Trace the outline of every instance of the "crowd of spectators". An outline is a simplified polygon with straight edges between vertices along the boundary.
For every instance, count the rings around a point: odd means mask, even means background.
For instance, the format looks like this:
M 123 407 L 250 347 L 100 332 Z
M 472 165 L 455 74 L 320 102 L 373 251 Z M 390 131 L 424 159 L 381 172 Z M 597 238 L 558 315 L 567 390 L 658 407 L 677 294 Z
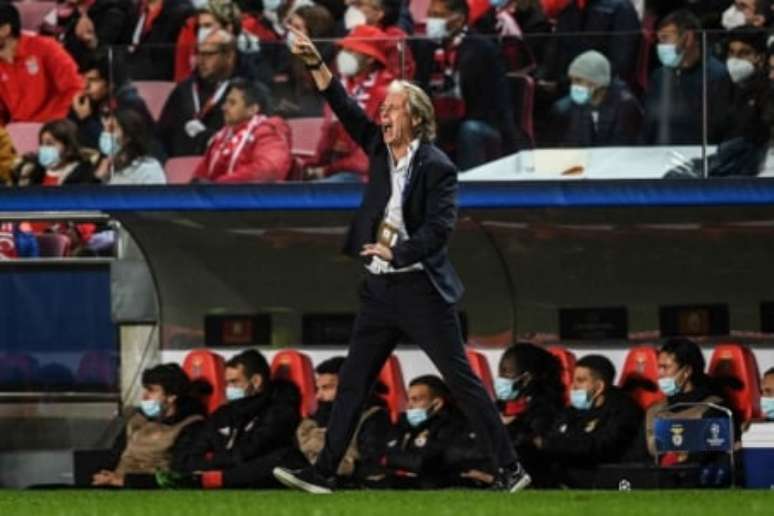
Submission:
M 334 357 L 321 362 L 315 370 L 316 411 L 301 419 L 301 394 L 296 384 L 273 376 L 265 356 L 252 348 L 236 355 L 225 364 L 226 402 L 207 417 L 195 394 L 208 392 L 190 381 L 176 364 L 160 365 L 144 371 L 142 403 L 124 414 L 125 427 L 108 458 L 93 477 L 93 486 L 239 488 L 277 488 L 271 471 L 278 466 L 301 468 L 316 461 L 324 445 L 326 428 L 337 393 L 339 372 L 346 358 Z M 590 354 L 578 360 L 566 385 L 557 356 L 536 345 L 521 342 L 507 349 L 501 357 L 494 387 L 500 413 L 514 447 L 537 488 L 590 487 L 598 470 L 616 465 L 639 466 L 661 469 L 676 467 L 731 467 L 726 455 L 714 453 L 669 453 L 658 456 L 654 441 L 654 418 L 700 419 L 722 415 L 723 407 L 731 407 L 724 396 L 724 384 L 706 375 L 703 354 L 697 344 L 683 337 L 667 340 L 658 351 L 658 387 L 664 400 L 643 408 L 627 387 L 615 387 L 616 369 L 606 356 Z M 495 462 L 486 452 L 442 379 L 431 374 L 410 380 L 405 411 L 393 422 L 385 397 L 388 388 L 379 381 L 365 403 L 349 447 L 338 468 L 338 486 L 347 488 L 432 489 L 455 487 L 486 488 L 493 483 Z M 767 370 L 761 381 L 762 417 L 774 420 L 774 369 Z
M 655 145 L 731 145 L 739 174 L 757 175 L 769 145 L 774 117 L 769 29 L 774 18 L 771 0 L 658 1 L 606 0 L 191 0 L 60 0 L 34 31 L 24 31 L 17 3 L 4 0 L 0 3 L 0 125 L 27 122 L 46 124 L 69 118 L 77 125 L 77 153 L 95 151 L 95 178 L 106 183 L 164 182 L 158 171 L 170 157 L 201 156 L 193 181 L 268 182 L 295 180 L 367 182 L 369 163 L 313 89 L 306 69 L 289 54 L 290 25 L 319 41 L 323 56 L 367 114 L 374 117 L 389 82 L 396 77 L 414 80 L 432 96 L 438 122 L 438 142 L 463 171 L 526 148 Z M 2 126 L 0 176 L 7 185 L 39 184 L 28 168 L 32 155 L 16 155 Z M 287 122 L 296 118 L 318 118 L 315 152 L 294 153 L 294 132 Z M 136 85 L 148 81 L 167 81 L 175 86 L 163 99 L 143 98 Z M 239 95 L 259 106 L 256 114 L 239 122 L 227 120 Z M 122 124 L 130 123 L 134 141 L 122 135 Z M 67 165 L 37 160 L 39 168 Z M 725 157 L 720 153 L 717 174 L 723 174 Z M 148 106 L 164 103 L 159 115 Z M 83 182 L 73 179 L 45 185 Z M 143 120 L 121 114 L 130 110 Z M 50 149 L 41 153 L 52 160 Z

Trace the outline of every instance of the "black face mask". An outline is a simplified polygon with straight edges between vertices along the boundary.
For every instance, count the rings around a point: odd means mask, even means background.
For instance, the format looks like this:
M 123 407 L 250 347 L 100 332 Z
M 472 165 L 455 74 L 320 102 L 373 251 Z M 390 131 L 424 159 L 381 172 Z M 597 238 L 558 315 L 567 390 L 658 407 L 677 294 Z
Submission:
M 323 427 L 327 427 L 328 421 L 329 421 L 333 405 L 333 402 L 318 402 L 318 408 L 312 418 L 319 426 Z

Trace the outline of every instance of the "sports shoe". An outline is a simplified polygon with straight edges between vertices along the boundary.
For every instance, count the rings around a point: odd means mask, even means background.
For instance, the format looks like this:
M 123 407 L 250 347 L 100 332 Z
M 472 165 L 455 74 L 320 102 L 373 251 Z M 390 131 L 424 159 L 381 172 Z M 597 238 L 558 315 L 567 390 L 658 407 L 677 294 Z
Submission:
M 504 491 L 511 493 L 515 493 L 524 489 L 530 485 L 532 480 L 530 476 L 518 461 L 514 465 L 501 469 L 492 487 L 493 490 Z
M 298 470 L 292 470 L 287 468 L 277 467 L 273 469 L 273 476 L 281 483 L 289 488 L 304 491 L 313 494 L 332 494 L 335 480 L 321 476 L 313 466 Z

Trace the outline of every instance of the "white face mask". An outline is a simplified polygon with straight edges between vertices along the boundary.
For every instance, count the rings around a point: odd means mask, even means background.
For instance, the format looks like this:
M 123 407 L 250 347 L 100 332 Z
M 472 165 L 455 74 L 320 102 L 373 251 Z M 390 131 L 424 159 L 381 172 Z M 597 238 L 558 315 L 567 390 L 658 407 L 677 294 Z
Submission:
M 209 0 L 192 0 L 192 4 L 195 10 L 202 10 L 206 8 L 208 6 Z
M 351 77 L 356 75 L 359 70 L 359 62 L 356 56 L 347 50 L 342 50 L 338 53 L 336 61 L 338 70 L 341 76 L 346 77 Z
M 197 32 L 197 40 L 198 44 L 200 44 L 204 43 L 207 38 L 213 32 L 213 28 L 204 27 L 200 27 Z
M 354 28 L 361 25 L 365 25 L 367 21 L 366 17 L 362 10 L 358 8 L 353 6 L 349 6 L 345 13 L 344 18 L 344 25 L 347 31 L 350 31 Z
M 729 74 L 734 83 L 738 83 L 743 81 L 753 75 L 755 71 L 754 65 L 750 62 L 744 59 L 736 58 L 729 58 L 726 63 Z
M 283 3 L 283 0 L 263 0 L 264 11 L 269 11 L 275 13 L 277 12 Z
M 730 30 L 743 26 L 747 23 L 744 13 L 735 6 L 733 3 L 727 10 L 723 12 L 721 24 L 725 29 Z
M 426 34 L 428 38 L 433 39 L 441 39 L 445 38 L 448 32 L 447 24 L 447 20 L 444 18 L 430 17 L 426 19 Z

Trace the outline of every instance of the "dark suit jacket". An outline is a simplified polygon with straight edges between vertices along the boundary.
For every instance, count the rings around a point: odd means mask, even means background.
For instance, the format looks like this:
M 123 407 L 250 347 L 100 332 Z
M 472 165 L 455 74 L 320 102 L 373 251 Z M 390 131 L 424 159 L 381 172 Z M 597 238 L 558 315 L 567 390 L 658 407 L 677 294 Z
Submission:
M 403 213 L 405 225 L 410 239 L 394 246 L 392 265 L 398 269 L 420 261 L 431 281 L 446 302 L 451 303 L 457 302 L 462 297 L 463 287 L 448 257 L 447 244 L 456 224 L 457 212 L 457 169 L 444 153 L 432 144 L 421 143 L 414 156 L 410 168 L 410 176 L 403 193 Z M 366 188 L 362 202 L 351 224 L 345 243 L 343 251 L 353 257 L 358 257 L 363 244 L 373 243 L 391 193 L 391 184 L 388 149 L 384 143 L 380 128 L 366 114 L 347 94 L 338 80 L 333 78 L 330 86 L 323 93 L 334 112 L 354 141 L 364 149 L 370 160 L 370 180 Z

